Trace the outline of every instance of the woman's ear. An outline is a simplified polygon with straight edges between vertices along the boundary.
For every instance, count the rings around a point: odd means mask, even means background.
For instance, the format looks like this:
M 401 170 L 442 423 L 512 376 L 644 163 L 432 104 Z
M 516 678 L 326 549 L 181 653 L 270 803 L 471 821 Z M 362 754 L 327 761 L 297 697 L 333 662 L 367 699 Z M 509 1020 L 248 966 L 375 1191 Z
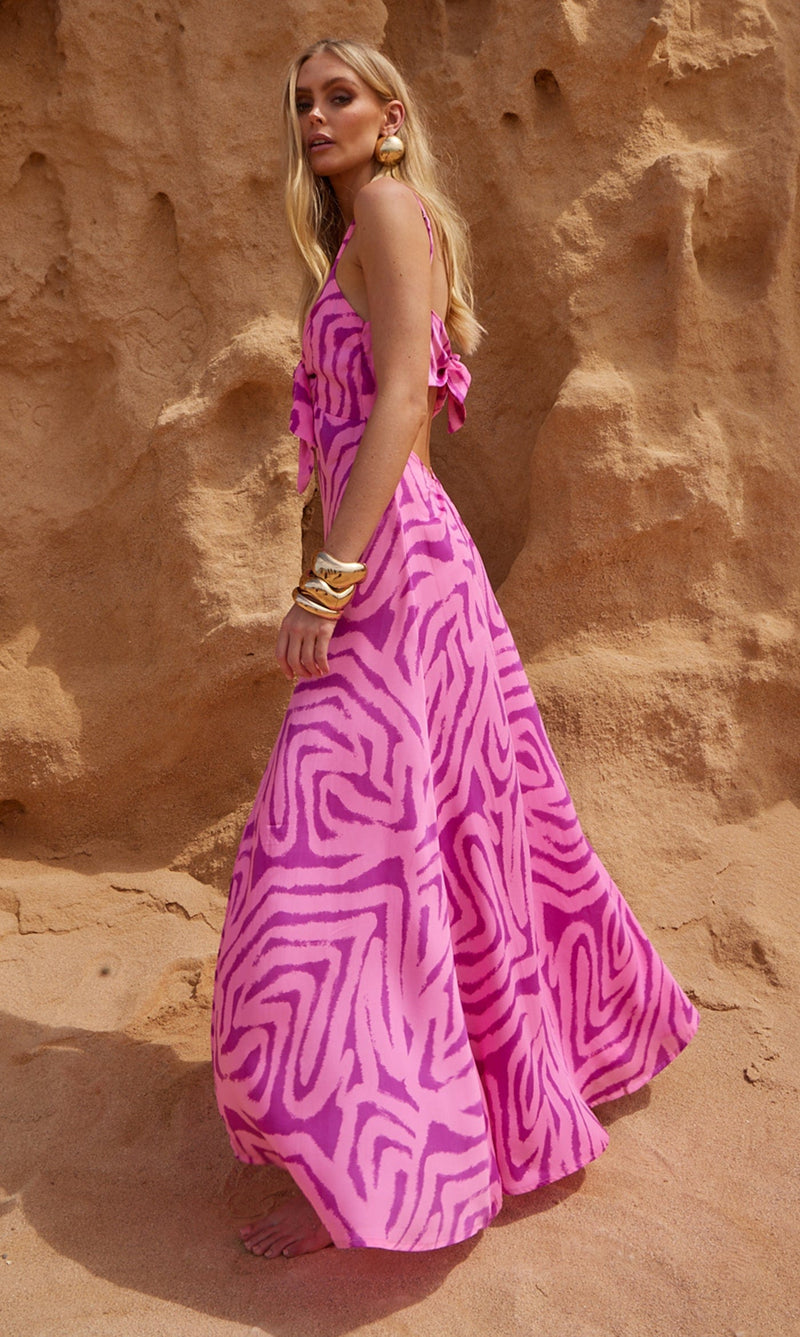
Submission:
M 398 130 L 402 125 L 405 119 L 405 109 L 402 102 L 395 99 L 386 104 L 384 110 L 384 119 L 381 132 L 384 135 L 391 135 L 396 134 Z

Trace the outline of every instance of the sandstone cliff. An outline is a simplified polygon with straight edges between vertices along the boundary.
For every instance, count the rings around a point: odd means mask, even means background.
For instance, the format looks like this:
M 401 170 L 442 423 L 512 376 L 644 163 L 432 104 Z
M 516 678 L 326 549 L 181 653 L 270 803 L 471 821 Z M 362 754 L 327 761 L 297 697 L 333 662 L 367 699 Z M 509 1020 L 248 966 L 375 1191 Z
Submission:
M 0 13 L 4 129 L 0 213 L 0 279 L 4 456 L 0 804 L 17 843 L 64 852 L 110 837 L 175 856 L 251 795 L 287 696 L 272 664 L 272 639 L 299 564 L 300 501 L 293 492 L 294 444 L 286 429 L 296 279 L 282 220 L 274 109 L 284 65 L 297 43 L 337 24 L 385 42 L 420 88 L 474 232 L 480 312 L 489 333 L 477 358 L 467 430 L 438 444 L 438 466 L 479 542 L 535 681 L 557 746 L 594 823 L 616 825 L 595 778 L 604 774 L 624 808 L 632 791 L 669 790 L 680 813 L 693 793 L 709 818 L 748 816 L 797 789 L 797 339 L 795 307 L 796 17 L 790 7 L 749 0 L 637 0 L 637 4 L 541 3 L 522 20 L 514 7 L 474 1 L 333 6 L 133 6 L 108 14 L 87 3 L 3 3 Z
M 352 1301 L 336 1331 L 423 1332 L 383 1324 L 382 1315 L 419 1301 L 425 1331 L 589 1333 L 789 1332 L 789 1283 L 770 1241 L 787 1211 L 798 1053 L 791 1022 L 800 981 L 793 903 L 800 777 L 798 354 L 800 15 L 793 0 L 289 0 L 151 0 L 0 0 L 0 549 L 0 833 L 10 862 L 0 888 L 0 942 L 9 971 L 9 1054 L 43 1065 L 40 1086 L 6 1085 L 24 1147 L 5 1180 L 10 1195 L 29 1190 L 28 1217 L 51 1246 L 117 1286 L 155 1295 L 179 1309 L 217 1315 L 201 1333 L 256 1332 L 272 1322 L 238 1295 L 238 1260 L 224 1258 L 225 1279 L 176 1283 L 171 1267 L 129 1263 L 136 1228 L 165 1209 L 165 1161 L 136 1143 L 136 1119 L 118 1093 L 138 1082 L 158 1092 L 164 1155 L 178 1157 L 202 1087 L 209 975 L 224 886 L 238 835 L 288 698 L 273 662 L 273 639 L 300 565 L 302 525 L 314 525 L 314 501 L 295 494 L 295 444 L 287 429 L 297 278 L 283 221 L 276 108 L 284 67 L 299 46 L 329 31 L 382 42 L 419 89 L 473 232 L 479 312 L 488 335 L 474 360 L 467 427 L 451 439 L 438 427 L 434 463 L 476 537 L 519 645 L 585 826 L 705 1016 L 688 1086 L 678 1074 L 647 1135 L 628 1134 L 634 1189 L 624 1234 L 655 1231 L 615 1273 L 626 1312 L 610 1327 L 605 1200 L 621 1201 L 628 1186 L 610 1167 L 564 1212 L 591 1268 L 578 1279 L 548 1222 L 549 1271 L 534 1294 L 526 1268 L 538 1217 L 508 1216 L 516 1256 L 490 1244 L 484 1307 L 456 1288 L 438 1310 L 431 1299 L 445 1272 L 383 1277 L 373 1306 Z M 87 1082 L 97 1096 L 97 1128 L 78 1161 L 91 1179 L 106 1149 L 150 1186 L 133 1202 L 122 1170 L 105 1185 L 131 1211 L 125 1256 L 110 1254 L 103 1182 L 73 1230 L 36 1167 L 66 1175 L 70 1157 L 53 1149 Z M 299 1280 L 274 1331 L 306 1337 L 305 1304 L 325 1334 L 326 1257 L 314 1301 Z M 199 1202 L 226 1162 L 211 1111 L 203 1107 L 203 1162 L 188 1181 Z M 743 1182 L 756 1165 L 761 1198 L 729 1212 L 714 1135 Z M 648 1214 L 664 1166 L 678 1165 L 676 1224 Z M 686 1136 L 721 1090 L 725 1095 L 698 1141 L 703 1189 L 684 1164 Z M 103 1335 L 161 1330 L 151 1309 L 102 1328 Z M 55 1311 L 30 1333 L 95 1333 L 87 1318 L 64 1324 Z M 81 1072 L 61 1082 L 68 1034 L 83 1053 Z M 647 1267 L 657 1296 L 652 1313 L 637 1289 Z M 700 1247 L 691 1243 L 695 1210 L 708 1225 Z M 757 1291 L 768 1272 L 771 1321 Z M 738 1264 L 729 1258 L 731 1231 L 743 1240 Z

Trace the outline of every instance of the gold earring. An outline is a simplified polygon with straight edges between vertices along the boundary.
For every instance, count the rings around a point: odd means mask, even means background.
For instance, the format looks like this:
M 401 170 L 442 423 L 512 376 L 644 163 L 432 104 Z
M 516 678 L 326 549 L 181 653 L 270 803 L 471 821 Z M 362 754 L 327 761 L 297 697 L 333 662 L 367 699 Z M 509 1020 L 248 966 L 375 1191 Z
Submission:
M 393 166 L 401 161 L 405 153 L 405 146 L 402 140 L 395 134 L 379 137 L 374 152 L 374 157 L 381 166 Z

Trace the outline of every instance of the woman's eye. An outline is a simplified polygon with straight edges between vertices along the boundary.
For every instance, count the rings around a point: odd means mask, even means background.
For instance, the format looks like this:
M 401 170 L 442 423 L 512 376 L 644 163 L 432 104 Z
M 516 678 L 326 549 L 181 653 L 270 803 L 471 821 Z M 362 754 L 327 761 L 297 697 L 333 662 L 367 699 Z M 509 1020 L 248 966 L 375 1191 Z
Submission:
M 349 104 L 352 99 L 349 94 L 341 93 L 335 95 L 332 100 L 335 104 L 344 105 Z
M 300 100 L 296 102 L 296 110 L 298 114 L 302 114 L 310 110 L 311 105 L 310 101 Z

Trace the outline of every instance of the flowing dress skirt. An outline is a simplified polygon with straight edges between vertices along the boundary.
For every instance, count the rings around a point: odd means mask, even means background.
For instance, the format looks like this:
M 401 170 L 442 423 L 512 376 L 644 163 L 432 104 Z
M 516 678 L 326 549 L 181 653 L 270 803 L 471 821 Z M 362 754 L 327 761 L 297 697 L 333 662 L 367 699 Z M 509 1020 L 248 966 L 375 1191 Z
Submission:
M 413 454 L 365 557 L 370 571 L 331 639 L 329 675 L 298 683 L 241 841 L 219 955 L 213 1017 L 214 1068 L 219 1106 L 236 1155 L 244 1162 L 281 1164 L 289 1171 L 339 1245 L 422 1251 L 464 1240 L 490 1222 L 505 1193 L 523 1193 L 570 1173 L 602 1153 L 608 1137 L 590 1107 L 638 1089 L 676 1056 L 694 1034 L 698 1019 L 583 835 L 516 649 L 471 538 L 438 480 Z M 337 445 L 335 422 L 322 442 L 321 486 L 328 514 L 334 508 L 360 434 L 347 432 Z

